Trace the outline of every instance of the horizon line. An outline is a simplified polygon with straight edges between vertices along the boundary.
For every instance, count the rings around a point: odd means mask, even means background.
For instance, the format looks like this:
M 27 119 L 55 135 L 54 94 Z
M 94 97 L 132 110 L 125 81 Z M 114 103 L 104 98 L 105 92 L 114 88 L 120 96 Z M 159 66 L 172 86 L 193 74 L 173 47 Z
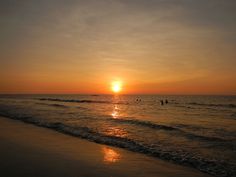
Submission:
M 161 95 L 170 96 L 236 96 L 236 94 L 199 94 L 195 93 L 191 94 L 173 94 L 153 93 L 128 93 L 120 94 L 104 93 L 0 93 L 0 95 L 89 95 L 93 96 L 106 95 L 156 95 L 163 96 Z

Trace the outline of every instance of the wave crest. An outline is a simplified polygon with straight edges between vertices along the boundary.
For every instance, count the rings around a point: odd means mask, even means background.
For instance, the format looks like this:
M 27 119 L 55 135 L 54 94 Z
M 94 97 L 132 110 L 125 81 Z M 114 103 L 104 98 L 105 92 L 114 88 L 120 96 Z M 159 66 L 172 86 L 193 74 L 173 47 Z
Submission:
M 108 120 L 116 121 L 121 123 L 134 124 L 140 126 L 148 127 L 149 128 L 162 130 L 169 131 L 174 131 L 178 134 L 175 135 L 184 136 L 192 140 L 194 139 L 202 141 L 210 141 L 223 142 L 227 142 L 227 140 L 217 137 L 210 137 L 199 135 L 194 134 L 189 132 L 187 132 L 177 127 L 164 125 L 157 124 L 149 121 L 145 121 L 134 119 L 110 119 Z
M 236 105 L 234 104 L 209 104 L 203 103 L 191 102 L 187 104 L 192 105 L 204 106 L 213 107 L 217 107 L 232 108 L 236 108 Z
M 126 102 L 119 101 L 115 102 L 110 101 L 96 100 L 80 100 L 70 99 L 66 99 L 50 98 L 41 98 L 37 100 L 44 101 L 49 101 L 64 102 L 79 103 L 95 103 L 110 104 L 129 104 Z

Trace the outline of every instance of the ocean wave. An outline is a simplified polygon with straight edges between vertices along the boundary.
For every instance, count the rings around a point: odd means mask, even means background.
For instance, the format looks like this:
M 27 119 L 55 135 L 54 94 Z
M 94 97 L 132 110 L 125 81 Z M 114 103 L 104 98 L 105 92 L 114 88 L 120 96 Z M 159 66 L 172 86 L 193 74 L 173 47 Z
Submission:
M 180 128 L 185 128 L 197 131 L 207 131 L 220 132 L 220 134 L 224 133 L 225 134 L 234 134 L 232 135 L 236 136 L 236 131 L 232 131 L 226 130 L 223 128 L 215 128 L 205 127 L 198 125 L 181 124 L 180 124 L 173 124 L 173 126 Z
M 202 106 L 213 107 L 217 107 L 232 108 L 236 108 L 236 105 L 234 104 L 209 104 L 203 103 L 191 102 L 186 104 L 193 105 Z
M 70 107 L 62 104 L 55 104 L 41 103 L 35 103 L 38 105 L 42 105 L 55 107 L 62 108 L 68 108 Z M 74 107 L 81 110 L 89 110 L 89 108 L 87 108 L 83 107 L 79 106 Z M 70 113 L 73 114 L 75 113 Z M 67 113 L 68 115 L 68 112 Z
M 110 120 L 118 122 L 123 123 L 133 124 L 147 127 L 155 129 L 160 129 L 172 131 L 174 130 L 178 130 L 178 128 L 173 127 L 165 125 L 156 124 L 152 122 L 148 121 L 144 121 L 135 119 L 123 119 L 117 118 L 115 119 L 108 119 Z
M 120 101 L 114 102 L 110 101 L 96 100 L 80 100 L 70 99 L 66 99 L 50 98 L 41 98 L 37 100 L 44 101 L 49 101 L 64 102 L 79 103 L 96 103 L 100 104 L 98 103 L 107 104 L 127 104 L 129 103 Z
M 64 124 L 60 122 L 45 122 L 30 116 L 16 115 L 18 116 L 12 114 L 0 113 L 0 115 L 14 119 L 20 120 L 24 122 L 33 124 L 39 126 L 49 128 L 67 134 L 85 139 L 98 143 L 103 144 L 114 146 L 149 155 L 165 160 L 171 161 L 177 164 L 193 167 L 199 170 L 213 175 L 219 177 L 228 177 L 232 176 L 236 174 L 235 165 L 225 162 L 209 159 L 205 159 L 201 157 L 182 151 L 173 151 L 167 150 L 162 146 L 155 146 L 155 147 L 145 144 L 136 141 L 128 138 L 122 137 L 117 137 L 109 135 L 102 134 L 93 130 L 86 126 L 82 127 L 77 126 L 75 127 Z M 144 125 L 149 125 L 148 123 Z
M 149 121 L 145 121 L 134 119 L 122 119 L 116 118 L 118 119 L 109 119 L 109 120 L 118 122 L 122 123 L 133 124 L 140 126 L 148 127 L 149 128 L 162 130 L 169 131 L 174 131 L 178 134 L 174 134 L 176 135 L 183 136 L 189 139 L 193 140 L 206 141 L 223 142 L 227 142 L 229 141 L 218 137 L 211 137 L 194 134 L 190 132 L 185 131 L 177 127 L 173 126 L 162 125 L 154 123 Z
M 59 104 L 53 104 L 41 103 L 37 103 L 35 104 L 41 105 L 50 106 L 64 108 L 68 108 L 68 106 Z
M 174 107 L 184 108 L 191 109 L 198 109 L 196 108 L 191 106 L 179 105 L 178 104 Z

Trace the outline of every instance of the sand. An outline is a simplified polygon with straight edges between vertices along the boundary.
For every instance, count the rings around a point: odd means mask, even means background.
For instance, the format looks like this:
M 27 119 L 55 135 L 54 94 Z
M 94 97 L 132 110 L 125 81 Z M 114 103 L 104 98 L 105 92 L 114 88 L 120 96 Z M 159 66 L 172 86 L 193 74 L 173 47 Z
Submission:
M 48 129 L 35 126 L 18 121 L 0 117 L 0 153 L 1 157 L 0 164 L 0 176 L 3 177 L 181 177 L 185 176 L 198 177 L 205 177 L 209 176 L 194 169 L 177 165 L 141 154 L 128 151 L 122 149 L 104 145 L 97 144 L 89 141 L 67 135 Z

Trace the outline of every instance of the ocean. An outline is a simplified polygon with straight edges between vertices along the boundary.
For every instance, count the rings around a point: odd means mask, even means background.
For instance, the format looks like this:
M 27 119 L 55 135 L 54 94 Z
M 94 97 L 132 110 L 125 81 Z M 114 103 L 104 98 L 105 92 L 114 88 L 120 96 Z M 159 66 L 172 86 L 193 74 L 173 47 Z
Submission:
M 0 115 L 6 117 L 23 121 L 29 123 L 48 128 L 64 133 L 98 143 L 124 148 L 128 150 L 146 154 L 154 157 L 169 161 L 176 164 L 192 167 L 212 175 L 222 177 L 236 176 L 236 96 L 187 96 L 153 95 L 0 95 Z

